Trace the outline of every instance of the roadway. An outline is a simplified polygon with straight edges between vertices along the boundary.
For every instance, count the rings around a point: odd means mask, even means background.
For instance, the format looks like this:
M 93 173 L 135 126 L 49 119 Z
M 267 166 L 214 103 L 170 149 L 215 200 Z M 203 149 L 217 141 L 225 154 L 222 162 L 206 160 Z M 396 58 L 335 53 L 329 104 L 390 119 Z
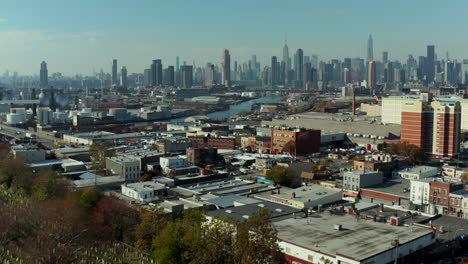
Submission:
M 55 141 L 59 142 L 61 145 L 65 145 L 67 143 L 61 139 L 48 135 L 31 131 L 24 129 L 16 127 L 9 126 L 2 123 L 0 126 L 1 127 L 0 131 L 0 135 L 1 134 L 14 138 L 18 139 L 22 139 L 26 137 L 26 133 L 29 133 L 31 135 L 35 135 L 37 140 L 37 141 L 41 142 L 44 146 L 48 147 L 51 149 L 55 147 L 54 142 Z

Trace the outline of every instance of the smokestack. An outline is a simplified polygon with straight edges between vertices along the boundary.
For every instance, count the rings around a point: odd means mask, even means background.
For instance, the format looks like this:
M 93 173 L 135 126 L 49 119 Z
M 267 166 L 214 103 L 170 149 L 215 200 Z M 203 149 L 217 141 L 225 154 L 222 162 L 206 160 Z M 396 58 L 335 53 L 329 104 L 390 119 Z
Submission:
M 352 115 L 356 115 L 356 104 L 355 89 L 353 86 L 351 89 L 353 99 L 352 100 Z
M 380 205 L 380 212 L 383 212 L 384 210 L 384 205 L 382 202 Z

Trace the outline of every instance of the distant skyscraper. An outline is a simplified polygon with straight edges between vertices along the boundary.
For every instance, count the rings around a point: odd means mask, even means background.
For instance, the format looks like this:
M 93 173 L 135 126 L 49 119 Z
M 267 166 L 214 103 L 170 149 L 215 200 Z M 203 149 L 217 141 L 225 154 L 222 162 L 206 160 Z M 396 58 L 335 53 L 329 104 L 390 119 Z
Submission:
M 367 44 L 367 62 L 369 62 L 373 60 L 373 42 L 372 35 L 369 35 L 369 38 Z
M 207 63 L 205 71 L 205 85 L 209 87 L 216 85 L 216 76 L 217 74 L 215 69 L 215 65 L 211 63 Z
M 113 59 L 112 66 L 111 81 L 111 85 L 114 86 L 118 86 L 119 82 L 118 79 L 117 68 L 118 70 L 117 60 L 115 59 Z
M 427 76 L 426 80 L 428 84 L 434 80 L 435 72 L 435 46 L 433 45 L 428 45 L 427 48 L 427 56 L 426 67 L 427 65 L 426 74 Z
M 385 75 L 384 82 L 386 82 L 393 83 L 394 81 L 394 76 L 395 78 L 393 63 L 391 62 L 387 62 L 385 65 L 385 70 L 384 68 Z
M 157 60 L 153 60 L 153 62 L 151 66 L 151 74 L 152 86 L 155 86 L 162 85 L 162 69 L 163 71 L 162 61 L 159 59 L 155 59 Z
M 304 70 L 303 77 L 303 81 L 304 85 L 309 85 L 312 81 L 312 66 L 310 62 L 305 62 L 303 66 L 303 72 Z
M 229 87 L 231 84 L 231 67 L 229 50 L 225 49 L 224 49 L 223 53 L 222 72 L 222 76 L 223 84 L 227 87 Z
M 369 89 L 373 90 L 376 89 L 377 80 L 376 67 L 376 63 L 374 60 L 370 60 L 368 64 L 368 85 Z
M 121 85 L 123 88 L 127 88 L 128 87 L 128 83 L 127 70 L 125 66 L 123 66 L 121 70 Z
M 193 85 L 193 66 L 191 65 L 184 65 L 180 67 L 181 75 L 181 86 L 184 88 L 191 88 Z
M 388 62 L 388 53 L 387 51 L 383 51 L 382 56 L 382 63 L 384 64 Z
M 271 76 L 270 74 L 271 79 L 270 82 L 272 87 L 274 87 L 277 85 L 278 79 L 278 63 L 277 58 L 276 56 L 272 56 L 271 61 Z
M 179 56 L 177 56 L 176 59 L 176 71 L 179 71 L 180 70 L 179 66 L 180 68 L 179 60 Z
M 352 82 L 351 77 L 351 72 L 349 68 L 344 68 L 343 71 L 343 80 L 345 84 L 348 84 Z
M 174 86 L 175 84 L 175 75 L 174 66 L 167 66 L 169 67 L 164 70 L 163 83 L 166 86 Z
M 41 64 L 40 69 L 40 86 L 43 88 L 47 88 L 48 86 L 48 73 L 47 64 L 44 60 Z
M 152 74 L 151 69 L 145 69 L 144 72 L 144 86 L 151 86 L 152 84 Z
M 294 68 L 296 75 L 296 87 L 299 88 L 303 88 L 303 75 L 304 77 L 303 68 L 303 51 L 302 49 L 298 49 L 296 52 L 295 57 L 295 70 Z

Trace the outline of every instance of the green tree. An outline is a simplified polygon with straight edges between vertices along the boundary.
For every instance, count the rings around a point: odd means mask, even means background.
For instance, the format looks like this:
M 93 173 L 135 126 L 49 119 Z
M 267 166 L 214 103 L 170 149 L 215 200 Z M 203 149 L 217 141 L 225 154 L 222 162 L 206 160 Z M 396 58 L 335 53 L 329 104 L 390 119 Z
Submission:
M 384 152 L 389 154 L 402 156 L 408 159 L 408 161 L 412 163 L 413 164 L 422 162 L 427 160 L 427 156 L 422 148 L 407 142 L 399 142 L 401 143 L 390 144 L 386 145 L 386 146 L 383 151 Z
M 153 238 L 161 234 L 161 231 L 165 228 L 169 221 L 168 217 L 164 215 L 163 209 L 150 209 L 143 213 L 141 221 L 137 226 L 135 232 L 135 240 L 136 238 L 135 247 L 138 249 L 145 252 L 151 252 L 152 248 L 152 244 Z
M 260 263 L 258 264 L 267 263 L 284 263 L 284 256 L 281 251 L 277 242 L 277 232 L 273 225 L 270 222 L 271 215 L 266 208 L 262 209 L 255 215 L 248 220 L 237 225 L 234 246 L 234 263 Z
M 290 186 L 294 177 L 294 174 L 291 168 L 278 165 L 275 165 L 267 174 L 267 179 L 271 180 L 278 184 L 286 186 Z
M 89 187 L 82 191 L 82 192 L 79 199 L 79 203 L 83 206 L 88 213 L 94 208 L 95 208 L 99 201 L 102 197 L 103 196 L 102 192 L 98 189 L 94 187 Z
M 32 198 L 39 200 L 44 200 L 54 198 L 63 198 L 68 191 L 69 187 L 68 183 L 58 172 L 50 170 L 46 170 L 48 171 L 43 171 L 39 173 L 34 178 L 32 182 Z
M 153 176 L 147 173 L 143 174 L 138 180 L 138 182 L 142 182 L 149 181 L 151 180 Z
M 7 188 L 11 188 L 11 187 L 24 190 L 25 192 L 29 194 L 31 190 L 31 186 L 33 178 L 33 174 L 32 170 L 26 163 L 24 159 L 18 158 L 8 158 L 0 161 L 0 184 L 6 184 Z
M 97 174 L 104 174 L 106 165 L 105 162 L 107 157 L 111 157 L 115 155 L 115 151 L 109 150 L 112 145 L 108 142 L 94 142 L 90 147 L 89 151 L 91 157 L 93 161 L 93 168 Z

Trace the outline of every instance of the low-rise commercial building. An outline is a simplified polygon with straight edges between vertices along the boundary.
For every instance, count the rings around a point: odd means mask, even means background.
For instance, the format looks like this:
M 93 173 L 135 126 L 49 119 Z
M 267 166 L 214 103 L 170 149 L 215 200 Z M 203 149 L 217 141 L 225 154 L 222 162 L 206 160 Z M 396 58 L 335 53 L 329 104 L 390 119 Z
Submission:
M 36 162 L 45 161 L 46 157 L 46 153 L 45 150 L 41 149 L 34 145 L 16 145 L 11 148 L 11 152 L 15 158 L 21 158 L 25 160 L 25 161 L 29 163 Z
M 167 196 L 168 189 L 165 185 L 150 181 L 145 182 L 141 182 L 125 184 L 121 185 L 121 190 L 122 194 L 131 198 L 144 202 L 150 202 L 154 200 L 158 199 L 159 196 Z
M 408 168 L 398 171 L 394 171 L 393 173 L 393 177 L 396 178 L 402 178 L 410 180 L 417 180 L 426 178 L 430 177 L 434 177 L 438 175 L 439 173 L 439 169 L 435 167 L 427 166 L 416 166 L 412 168 Z
M 285 153 L 296 156 L 299 155 L 307 155 L 313 153 L 319 152 L 320 150 L 321 130 L 313 129 L 272 129 L 271 146 L 271 153 L 277 154 L 281 153 Z
M 373 171 L 357 170 L 355 171 L 348 171 L 344 172 L 343 177 L 343 189 L 346 191 L 359 192 L 361 188 L 379 184 L 383 182 L 383 173 L 378 171 Z
M 110 171 L 114 174 L 118 175 L 123 178 L 127 182 L 135 182 L 140 178 L 141 174 L 141 169 L 139 160 L 122 156 L 116 156 L 114 157 L 110 157 L 106 158 L 106 169 Z
M 273 201 L 289 205 L 300 209 L 305 208 L 312 208 L 338 202 L 342 199 L 342 194 L 341 189 L 325 187 L 320 185 L 314 184 L 309 185 L 301 187 L 295 189 L 291 189 L 286 191 L 281 190 L 278 193 L 272 194 L 271 199 Z

